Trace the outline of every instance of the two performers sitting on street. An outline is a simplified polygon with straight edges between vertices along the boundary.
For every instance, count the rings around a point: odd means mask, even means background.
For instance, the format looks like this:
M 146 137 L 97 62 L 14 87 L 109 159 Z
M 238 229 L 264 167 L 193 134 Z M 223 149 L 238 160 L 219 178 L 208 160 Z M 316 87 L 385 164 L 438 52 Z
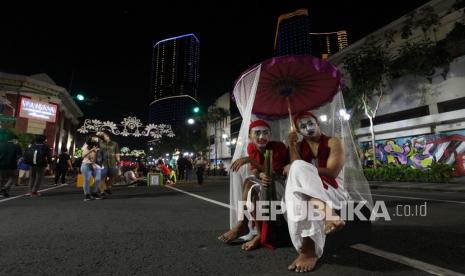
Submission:
M 282 200 L 286 206 L 286 217 L 290 238 L 299 255 L 287 269 L 297 272 L 308 272 L 314 269 L 318 259 L 322 257 L 326 236 L 342 228 L 346 224 L 336 213 L 348 199 L 348 195 L 343 186 L 342 179 L 342 172 L 344 164 L 344 151 L 341 141 L 335 137 L 328 137 L 322 133 L 317 119 L 311 112 L 301 112 L 294 117 L 294 124 L 296 129 L 292 128 L 288 137 L 289 149 L 283 149 L 284 143 L 269 141 L 271 134 L 271 129 L 265 121 L 259 120 L 252 122 L 249 129 L 249 138 L 252 142 L 248 148 L 249 156 L 236 160 L 230 168 L 234 171 L 238 171 L 241 166 L 249 163 L 256 177 L 247 178 L 244 184 L 243 200 L 247 200 L 247 210 L 257 199 L 262 200 L 264 192 L 271 183 L 271 178 L 264 173 L 264 154 L 266 149 L 273 149 L 273 170 L 278 176 L 283 174 L 283 178 L 277 177 L 274 182 L 277 200 Z M 222 241 L 228 243 L 249 233 L 248 221 L 244 219 L 231 229 L 218 238 Z M 254 221 L 258 234 L 241 247 L 245 250 L 249 250 L 264 246 L 268 247 L 265 240 L 260 237 L 266 234 L 261 227 L 262 222 Z M 308 204 L 314 207 L 323 214 L 323 219 L 316 219 L 309 217 L 302 219 L 302 215 L 307 216 Z M 299 143 L 297 132 L 304 138 Z

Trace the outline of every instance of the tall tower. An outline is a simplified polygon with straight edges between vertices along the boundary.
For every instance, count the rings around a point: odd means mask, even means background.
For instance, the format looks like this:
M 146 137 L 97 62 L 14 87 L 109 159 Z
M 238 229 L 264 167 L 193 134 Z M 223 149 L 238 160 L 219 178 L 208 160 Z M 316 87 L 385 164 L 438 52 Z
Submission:
M 150 103 L 149 114 L 149 122 L 157 124 L 170 124 L 175 132 L 185 126 L 186 117 L 190 115 L 192 108 L 199 105 L 197 98 L 198 94 L 199 66 L 199 39 L 193 34 L 187 34 L 162 40 L 156 43 L 153 48 L 151 91 L 154 96 L 154 100 Z
M 151 84 L 152 94 L 155 100 L 161 99 L 165 97 L 174 96 L 187 95 L 197 99 L 199 74 L 199 39 L 193 34 L 187 34 L 162 40 L 156 43 L 153 48 L 152 73 Z
M 278 17 L 277 27 L 276 30 L 274 47 L 275 51 L 275 56 L 292 55 L 311 55 L 311 39 L 309 35 L 310 31 L 310 22 L 307 9 L 299 9 L 293 12 L 284 14 Z
M 347 33 L 345 30 L 340 30 L 342 31 L 319 33 L 310 33 L 311 38 L 312 42 L 312 51 L 313 55 L 318 56 L 325 59 L 348 46 Z

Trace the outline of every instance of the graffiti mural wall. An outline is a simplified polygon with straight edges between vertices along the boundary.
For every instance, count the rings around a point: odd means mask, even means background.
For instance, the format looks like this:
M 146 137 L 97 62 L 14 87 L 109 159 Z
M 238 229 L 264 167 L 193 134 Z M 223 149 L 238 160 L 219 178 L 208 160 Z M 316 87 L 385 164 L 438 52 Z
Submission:
M 456 176 L 465 176 L 465 130 L 453 131 L 436 134 L 397 138 L 385 140 L 380 140 L 376 141 L 376 159 L 378 163 L 385 164 L 395 164 L 408 165 L 417 168 L 426 168 L 435 163 L 442 163 L 449 164 L 454 166 Z M 366 165 L 372 162 L 373 151 L 371 146 L 371 142 L 364 142 L 359 144 L 363 152 Z

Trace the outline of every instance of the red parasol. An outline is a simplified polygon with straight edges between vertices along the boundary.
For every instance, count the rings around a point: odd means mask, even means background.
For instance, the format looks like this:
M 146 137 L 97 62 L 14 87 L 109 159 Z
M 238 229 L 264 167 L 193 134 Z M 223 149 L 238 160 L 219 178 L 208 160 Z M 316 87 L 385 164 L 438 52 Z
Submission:
M 326 103 L 331 101 L 336 94 L 341 83 L 341 73 L 337 68 L 328 62 L 312 56 L 306 56 L 292 55 L 288 56 L 273 57 L 261 63 L 261 71 L 252 112 L 259 117 L 270 120 L 283 118 L 290 115 L 290 106 L 293 113 L 314 109 Z

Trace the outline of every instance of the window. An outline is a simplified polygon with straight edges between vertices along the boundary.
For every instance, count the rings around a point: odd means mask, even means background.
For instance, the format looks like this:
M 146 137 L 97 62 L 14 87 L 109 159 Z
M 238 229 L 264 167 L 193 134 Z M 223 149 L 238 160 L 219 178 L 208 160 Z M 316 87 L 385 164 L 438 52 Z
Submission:
M 453 111 L 463 109 L 465 109 L 465 97 L 461 97 L 463 98 L 459 98 L 451 100 L 438 103 L 438 109 L 439 113 L 441 113 Z
M 423 116 L 426 116 L 430 114 L 428 106 L 424 106 L 416 108 L 388 114 L 377 116 L 374 121 L 374 125 L 382 124 L 392 122 L 409 119 L 415 118 Z M 361 122 L 361 127 L 366 127 L 370 126 L 369 119 L 362 119 Z

